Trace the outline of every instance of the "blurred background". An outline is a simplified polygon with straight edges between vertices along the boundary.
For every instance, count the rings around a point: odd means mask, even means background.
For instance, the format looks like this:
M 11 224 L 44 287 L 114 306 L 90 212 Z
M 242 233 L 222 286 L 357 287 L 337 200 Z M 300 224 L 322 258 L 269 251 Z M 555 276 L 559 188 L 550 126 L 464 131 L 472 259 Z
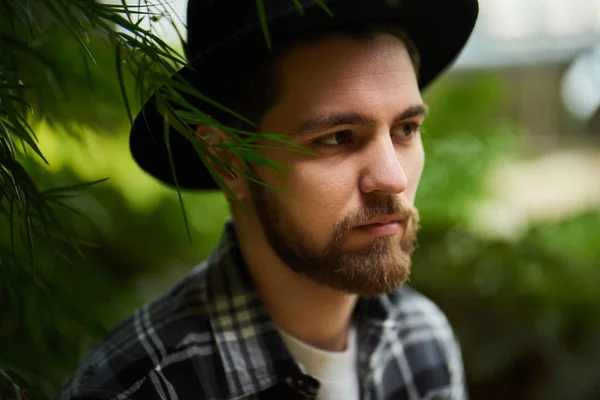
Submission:
M 423 133 L 427 162 L 417 201 L 422 217 L 420 248 L 416 253 L 411 284 L 434 300 L 448 315 L 461 342 L 471 399 L 600 399 L 600 121 L 600 0 L 480 0 L 481 14 L 474 34 L 452 72 L 435 82 L 423 95 L 432 110 Z M 24 76 L 35 77 L 40 88 L 30 100 L 44 109 L 44 119 L 31 114 L 39 146 L 49 165 L 32 152 L 20 151 L 18 159 L 40 189 L 110 178 L 64 199 L 67 206 L 56 211 L 60 221 L 84 244 L 79 254 L 38 237 L 33 258 L 26 263 L 12 263 L 10 252 L 0 252 L 0 398 L 14 398 L 14 387 L 28 390 L 28 399 L 50 397 L 96 339 L 146 301 L 161 294 L 209 254 L 220 234 L 229 210 L 221 193 L 182 193 L 191 235 L 189 240 L 177 193 L 148 178 L 134 163 L 128 151 L 128 120 L 115 71 L 115 50 L 91 30 L 87 45 L 93 51 L 95 62 L 91 69 L 80 55 L 79 46 L 62 24 L 49 22 L 36 48 L 64 73 L 59 95 L 52 80 L 44 81 L 45 65 L 23 55 L 19 67 Z M 155 19 L 151 29 L 180 50 L 175 29 L 165 16 Z M 9 248 L 12 242 L 10 217 L 0 213 L 0 250 Z M 175 0 L 166 9 L 179 29 L 183 29 L 185 1 Z

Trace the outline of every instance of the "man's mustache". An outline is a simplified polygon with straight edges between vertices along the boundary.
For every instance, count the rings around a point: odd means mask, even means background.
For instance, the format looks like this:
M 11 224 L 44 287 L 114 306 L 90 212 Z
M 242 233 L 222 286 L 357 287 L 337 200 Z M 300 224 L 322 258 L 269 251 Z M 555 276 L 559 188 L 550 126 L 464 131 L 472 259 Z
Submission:
M 381 216 L 392 215 L 398 215 L 402 216 L 402 219 L 409 219 L 416 210 L 412 205 L 408 204 L 397 197 L 389 196 L 384 197 L 378 196 L 370 198 L 365 206 L 361 211 L 346 217 L 342 222 L 349 229 L 358 225 L 362 225 L 370 220 Z
M 403 220 L 410 222 L 411 219 L 415 219 L 418 213 L 415 207 L 401 200 L 401 198 L 392 196 L 374 196 L 367 199 L 364 208 L 358 212 L 352 214 L 345 217 L 335 226 L 333 236 L 336 243 L 340 244 L 354 227 L 363 225 L 370 220 L 381 216 L 392 215 L 401 215 Z

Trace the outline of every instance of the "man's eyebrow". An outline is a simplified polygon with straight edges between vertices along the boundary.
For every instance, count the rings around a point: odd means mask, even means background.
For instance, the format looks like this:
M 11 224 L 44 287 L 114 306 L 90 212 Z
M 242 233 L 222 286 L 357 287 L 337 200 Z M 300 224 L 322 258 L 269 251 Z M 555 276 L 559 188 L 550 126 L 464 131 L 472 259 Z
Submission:
M 297 128 L 292 131 L 292 134 L 300 134 L 313 131 L 321 131 L 331 129 L 343 125 L 356 125 L 371 126 L 377 123 L 375 118 L 362 114 L 351 112 L 342 112 L 315 116 L 302 121 Z M 418 116 L 425 116 L 428 112 L 428 107 L 423 103 L 418 105 L 410 106 L 394 118 L 394 124 L 406 119 L 412 118 Z

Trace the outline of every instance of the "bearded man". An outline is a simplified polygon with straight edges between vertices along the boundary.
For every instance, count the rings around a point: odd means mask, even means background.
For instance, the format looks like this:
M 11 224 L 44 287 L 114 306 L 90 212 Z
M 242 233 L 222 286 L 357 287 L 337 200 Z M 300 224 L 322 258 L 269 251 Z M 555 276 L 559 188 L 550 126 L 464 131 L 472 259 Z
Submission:
M 232 215 L 212 256 L 162 297 L 140 308 L 97 345 L 60 393 L 63 399 L 313 399 L 325 400 L 465 399 L 466 393 L 460 350 L 446 316 L 429 300 L 407 285 L 420 218 L 414 203 L 425 160 L 420 128 L 428 112 L 420 92 L 456 59 L 472 31 L 478 12 L 477 0 L 354 0 L 304 1 L 302 15 L 291 0 L 265 0 L 265 17 L 273 43 L 267 50 L 255 1 L 245 0 L 189 1 L 187 56 L 191 63 L 176 76 L 246 118 L 261 137 L 255 147 L 261 156 L 286 168 L 275 170 L 261 163 L 248 165 L 225 145 L 250 125 L 208 102 L 197 106 L 219 123 L 195 124 L 195 142 L 173 132 L 167 145 L 163 131 L 166 115 L 153 97 L 132 125 L 131 153 L 144 170 L 167 184 L 186 189 L 206 190 L 221 189 L 229 194 Z M 272 134 L 285 134 L 286 143 L 274 142 Z M 206 149 L 204 162 L 197 156 L 197 148 Z

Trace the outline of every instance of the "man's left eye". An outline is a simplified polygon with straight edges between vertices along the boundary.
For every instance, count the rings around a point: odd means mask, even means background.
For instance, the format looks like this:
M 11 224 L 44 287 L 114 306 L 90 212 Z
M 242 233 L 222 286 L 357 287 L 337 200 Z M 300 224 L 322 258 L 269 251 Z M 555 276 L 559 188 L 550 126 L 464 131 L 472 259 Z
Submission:
M 399 132 L 402 137 L 403 138 L 407 139 L 419 133 L 421 126 L 420 124 L 416 123 L 405 123 L 401 125 L 400 126 L 400 132 Z

